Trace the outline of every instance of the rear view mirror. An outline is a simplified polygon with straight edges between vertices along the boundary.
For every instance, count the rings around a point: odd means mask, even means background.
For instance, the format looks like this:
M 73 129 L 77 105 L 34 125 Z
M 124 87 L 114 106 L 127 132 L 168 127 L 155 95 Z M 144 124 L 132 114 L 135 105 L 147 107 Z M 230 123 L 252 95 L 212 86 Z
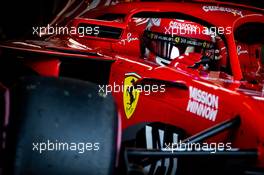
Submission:
M 79 37 L 92 37 L 108 39 L 120 39 L 121 36 L 125 27 L 126 26 L 122 23 L 117 22 L 113 21 L 106 21 L 91 19 L 78 18 L 74 19 L 70 25 L 72 26 L 70 27 L 75 27 L 77 32 L 76 32 L 75 36 L 76 35 Z

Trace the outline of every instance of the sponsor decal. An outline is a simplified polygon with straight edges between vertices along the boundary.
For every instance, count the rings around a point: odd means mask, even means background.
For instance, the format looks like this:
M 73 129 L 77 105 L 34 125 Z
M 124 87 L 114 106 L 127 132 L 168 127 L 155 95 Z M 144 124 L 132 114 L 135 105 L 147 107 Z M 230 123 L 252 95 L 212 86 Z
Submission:
M 173 42 L 173 41 L 177 44 L 183 44 L 195 46 L 202 47 L 207 49 L 211 49 L 215 46 L 214 45 L 212 42 L 206 41 L 195 40 L 191 38 L 175 36 L 166 35 L 162 35 L 155 33 L 153 33 L 148 31 L 144 33 L 144 36 L 152 40 L 160 40 L 168 42 Z
M 129 73 L 125 75 L 124 84 L 125 90 L 124 88 L 123 97 L 123 101 L 124 109 L 127 119 L 130 119 L 134 112 L 136 108 L 138 101 L 140 93 L 140 90 L 136 89 L 134 85 L 135 85 L 136 81 L 141 77 L 136 74 L 132 73 Z
M 237 48 L 237 52 L 238 56 L 242 54 L 248 54 L 248 51 L 246 50 L 242 50 L 242 49 L 241 45 L 238 45 Z
M 186 109 L 187 111 L 209 120 L 214 121 L 216 120 L 217 114 L 218 113 L 219 97 L 215 95 L 199 89 L 191 86 L 189 88 L 189 101 Z
M 165 32 L 165 34 L 184 34 L 189 33 L 187 34 L 192 33 L 194 34 L 199 33 L 197 31 L 199 28 L 200 27 L 192 22 L 190 22 L 186 21 L 186 22 L 183 20 L 172 20 L 169 24 L 169 26 L 165 27 L 164 26 Z
M 125 45 L 127 43 L 129 43 L 133 41 L 140 40 L 136 37 L 132 37 L 132 34 L 131 33 L 127 33 L 127 37 L 121 40 L 119 43 Z
M 202 7 L 205 12 L 222 12 L 231 13 L 235 16 L 238 16 L 236 15 L 243 17 L 242 11 L 235 9 L 226 7 L 212 6 L 204 6 Z

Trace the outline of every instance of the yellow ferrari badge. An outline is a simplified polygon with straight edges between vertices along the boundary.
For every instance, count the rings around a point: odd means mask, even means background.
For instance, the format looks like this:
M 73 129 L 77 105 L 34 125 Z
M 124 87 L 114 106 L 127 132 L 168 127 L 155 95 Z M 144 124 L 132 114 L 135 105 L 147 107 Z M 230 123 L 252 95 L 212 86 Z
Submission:
M 136 74 L 130 73 L 131 74 L 126 74 L 126 76 L 124 80 L 124 84 L 123 99 L 124 109 L 127 119 L 130 119 L 136 108 L 138 101 L 140 93 L 140 91 L 139 90 L 134 87 L 136 86 L 134 86 L 136 82 L 139 78 Z

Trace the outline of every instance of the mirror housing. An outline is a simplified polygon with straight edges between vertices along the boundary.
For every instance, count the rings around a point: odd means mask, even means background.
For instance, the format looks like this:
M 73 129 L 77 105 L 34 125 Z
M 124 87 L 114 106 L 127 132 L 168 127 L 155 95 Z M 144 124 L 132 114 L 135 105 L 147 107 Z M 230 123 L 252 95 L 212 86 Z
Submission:
M 74 18 L 76 19 L 72 20 L 68 27 L 69 27 L 77 32 L 70 35 L 73 36 L 83 38 L 105 39 L 115 40 L 119 40 L 121 37 L 126 26 L 125 25 L 125 24 L 113 21 L 106 21 L 93 19 L 79 18 Z

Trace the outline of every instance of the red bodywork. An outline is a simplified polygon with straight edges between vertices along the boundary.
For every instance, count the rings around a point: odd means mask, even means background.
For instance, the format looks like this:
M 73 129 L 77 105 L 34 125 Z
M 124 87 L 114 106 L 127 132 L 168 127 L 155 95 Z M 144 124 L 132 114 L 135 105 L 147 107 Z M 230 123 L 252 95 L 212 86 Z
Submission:
M 52 36 L 44 41 L 23 41 L 23 44 L 19 43 L 12 43 L 0 45 L 4 49 L 10 49 L 24 52 L 48 54 L 50 58 L 24 58 L 24 63 L 43 76 L 60 76 L 60 63 L 63 62 L 59 57 L 72 58 L 82 58 L 85 60 L 98 60 L 111 62 L 111 66 L 108 84 L 113 86 L 117 84 L 122 85 L 127 74 L 132 74 L 137 77 L 139 83 L 144 81 L 170 83 L 181 86 L 181 88 L 172 86 L 166 88 L 165 92 L 152 93 L 148 94 L 140 93 L 135 109 L 131 116 L 127 117 L 124 108 L 124 92 L 113 92 L 119 111 L 122 122 L 123 131 L 130 127 L 143 122 L 159 122 L 172 125 L 184 129 L 189 136 L 193 135 L 228 119 L 240 116 L 241 122 L 239 129 L 234 131 L 228 131 L 214 137 L 208 141 L 224 142 L 231 141 L 232 147 L 239 148 L 258 148 L 258 165 L 264 168 L 264 100 L 262 88 L 263 84 L 251 84 L 244 80 L 238 55 L 236 42 L 233 34 L 225 35 L 226 42 L 229 58 L 230 68 L 233 75 L 228 75 L 224 73 L 206 72 L 204 74 L 199 71 L 188 68 L 184 59 L 188 60 L 187 56 L 181 61 L 175 60 L 167 66 L 160 66 L 142 58 L 140 50 L 140 45 L 142 33 L 146 26 L 143 19 L 135 18 L 134 16 L 143 12 L 156 13 L 173 13 L 182 14 L 196 18 L 206 22 L 213 26 L 231 27 L 233 33 L 243 24 L 251 22 L 264 23 L 263 10 L 250 8 L 245 6 L 235 6 L 231 4 L 219 3 L 205 3 L 197 2 L 195 3 L 125 3 L 112 6 L 99 8 L 86 13 L 84 16 L 77 18 L 69 22 L 68 26 L 77 26 L 82 23 L 107 26 L 123 29 L 120 38 L 111 39 L 88 36 L 81 37 L 76 34 L 63 36 Z M 194 87 L 202 93 L 206 93 L 217 98 L 217 105 L 212 109 L 217 111 L 215 118 L 206 118 L 188 111 L 188 105 L 191 101 L 190 94 Z M 237 13 L 233 12 L 213 11 L 205 11 L 206 6 L 218 6 L 236 9 Z M 117 21 L 105 21 L 94 19 L 105 14 L 122 14 Z M 84 54 L 86 53 L 94 53 L 94 55 Z M 67 52 L 68 49 L 75 52 Z M 231 132 L 233 133 L 230 139 Z

